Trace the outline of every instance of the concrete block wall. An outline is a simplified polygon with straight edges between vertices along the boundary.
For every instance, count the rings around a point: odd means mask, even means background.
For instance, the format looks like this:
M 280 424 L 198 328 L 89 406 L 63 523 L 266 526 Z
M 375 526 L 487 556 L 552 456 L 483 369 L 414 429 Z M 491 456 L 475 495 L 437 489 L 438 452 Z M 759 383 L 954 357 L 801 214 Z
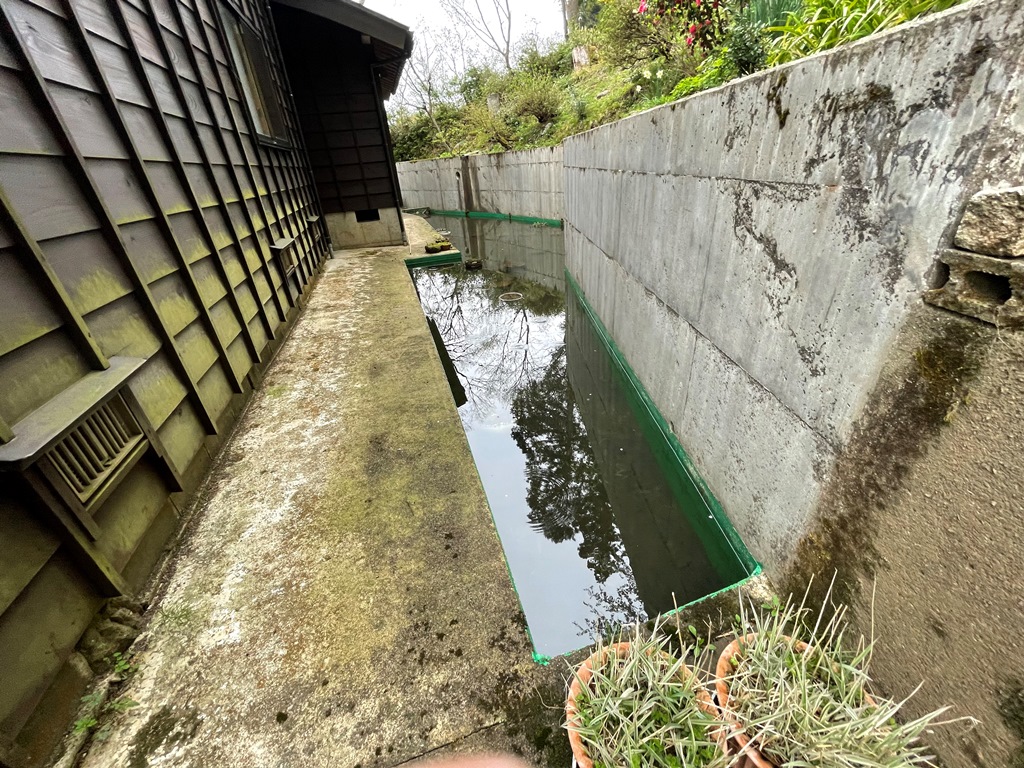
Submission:
M 431 224 L 437 228 L 451 230 L 454 245 L 468 258 L 481 260 L 485 269 L 503 272 L 560 291 L 565 287 L 565 266 L 564 241 L 561 230 L 555 228 L 501 220 L 460 217 L 431 217 Z
M 427 207 L 444 210 L 482 211 L 562 220 L 564 213 L 562 150 L 561 146 L 516 152 L 401 163 L 397 165 L 404 206 L 408 208 Z
M 982 159 L 1006 142 L 996 127 L 1024 131 L 1019 101 L 1024 43 L 1024 9 L 1017 0 L 985 0 L 901 27 L 884 35 L 777 69 L 569 138 L 564 143 L 567 265 L 753 552 L 771 569 L 782 567 L 813 520 L 821 490 L 861 414 L 900 326 L 925 291 L 942 280 L 937 258 L 951 238 L 968 198 L 982 187 L 1019 184 L 1019 158 L 1005 158 L 1002 174 Z
M 455 175 L 461 171 L 462 158 L 455 157 L 411 162 L 396 163 L 403 208 L 431 208 L 441 210 L 463 210 L 464 192 L 461 177 Z

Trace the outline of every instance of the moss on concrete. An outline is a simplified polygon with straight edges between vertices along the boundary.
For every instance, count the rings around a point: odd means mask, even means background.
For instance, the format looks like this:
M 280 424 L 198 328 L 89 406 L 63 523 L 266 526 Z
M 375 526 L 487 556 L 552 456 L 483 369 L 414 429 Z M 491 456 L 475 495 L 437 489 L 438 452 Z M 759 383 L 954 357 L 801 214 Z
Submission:
M 107 743 L 94 745 L 85 766 L 174 760 L 202 764 L 396 765 L 424 754 L 474 744 L 564 758 L 565 738 L 559 727 L 564 670 L 536 665 L 479 478 L 435 348 L 404 263 L 408 247 L 337 253 L 214 469 L 164 585 L 129 694 L 143 705 L 127 714 Z M 179 703 L 185 701 L 195 709 L 197 729 L 181 726 Z
M 905 708 L 909 718 L 947 704 L 954 705 L 953 715 L 970 715 L 982 721 L 973 729 L 963 724 L 931 729 L 925 739 L 946 766 L 1008 765 L 1021 750 L 1012 682 L 1024 678 L 1020 640 L 1024 632 L 1018 585 L 1019 554 L 1024 548 L 1024 473 L 1019 445 L 1024 444 L 1024 335 L 926 307 L 919 307 L 903 326 L 858 426 L 824 487 L 818 524 L 801 542 L 789 573 L 781 580 L 784 590 L 801 590 L 811 574 L 817 574 L 817 601 L 834 568 L 840 572 L 839 597 L 852 605 L 857 631 L 878 637 L 871 673 L 880 692 L 899 699 L 924 683 Z

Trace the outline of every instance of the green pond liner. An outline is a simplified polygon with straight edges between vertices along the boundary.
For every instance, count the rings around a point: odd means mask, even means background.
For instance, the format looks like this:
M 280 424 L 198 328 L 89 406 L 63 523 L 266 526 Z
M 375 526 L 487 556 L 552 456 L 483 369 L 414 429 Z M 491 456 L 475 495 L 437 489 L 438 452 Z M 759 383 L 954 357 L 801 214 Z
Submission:
M 436 254 L 427 254 L 420 256 L 409 257 L 404 260 L 405 265 L 410 268 L 415 268 L 456 264 L 462 262 L 462 255 L 460 251 L 454 249 Z
M 719 503 L 697 470 L 686 452 L 590 304 L 582 290 L 567 269 L 565 275 L 567 284 L 580 304 L 610 358 L 617 373 L 626 384 L 626 395 L 639 424 L 652 449 L 659 445 L 662 449 L 654 451 L 661 469 L 676 493 L 681 492 L 677 481 L 681 474 L 696 492 L 721 532 L 722 538 L 708 536 L 697 527 L 698 534 L 708 552 L 735 557 L 747 571 L 747 575 L 737 581 L 661 614 L 669 616 L 740 587 L 762 572 L 762 567 L 749 552 Z M 554 658 L 533 651 L 533 661 L 547 666 Z M 722 540 L 728 545 L 729 552 L 721 552 Z M 590 645 L 586 645 L 562 655 L 569 655 Z
M 620 379 L 625 396 L 642 434 L 654 453 L 658 466 L 675 496 L 692 502 L 682 508 L 700 508 L 699 513 L 707 515 L 714 524 L 710 531 L 695 525 L 695 530 L 712 562 L 725 568 L 727 563 L 737 564 L 747 574 L 736 581 L 737 571 L 734 567 L 728 578 L 723 579 L 728 585 L 660 614 L 669 616 L 740 587 L 762 572 L 762 567 L 747 549 L 719 503 L 622 353 L 571 274 L 565 269 L 564 274 L 567 285 L 608 356 L 614 373 Z M 405 263 L 411 268 L 461 262 L 461 253 L 446 252 L 438 255 L 407 259 Z M 547 666 L 553 659 L 574 653 L 591 645 L 593 641 L 573 650 L 551 656 L 537 652 L 529 624 L 524 625 L 531 644 L 533 662 Z M 510 582 L 522 606 L 519 589 L 507 557 L 503 557 Z M 460 216 L 463 212 L 430 211 L 438 215 Z M 492 215 L 474 218 L 508 218 Z
M 426 208 L 418 209 L 402 209 L 406 212 L 429 216 L 431 215 L 479 219 L 503 220 L 520 223 L 535 224 L 558 229 L 563 229 L 563 220 L 495 212 L 477 211 L 445 210 Z
M 761 573 L 762 567 L 749 552 L 716 498 L 707 485 L 651 398 L 571 274 L 566 270 L 566 280 L 591 322 L 616 368 L 627 384 L 627 395 L 645 435 L 653 445 L 662 445 L 666 450 L 655 452 L 663 471 L 669 479 L 678 478 L 680 472 L 690 483 L 721 532 L 732 553 L 747 571 L 747 576 L 738 582 L 717 592 L 679 607 L 686 607 L 745 583 L 750 578 Z M 702 536 L 702 540 L 710 553 L 720 549 L 717 543 Z

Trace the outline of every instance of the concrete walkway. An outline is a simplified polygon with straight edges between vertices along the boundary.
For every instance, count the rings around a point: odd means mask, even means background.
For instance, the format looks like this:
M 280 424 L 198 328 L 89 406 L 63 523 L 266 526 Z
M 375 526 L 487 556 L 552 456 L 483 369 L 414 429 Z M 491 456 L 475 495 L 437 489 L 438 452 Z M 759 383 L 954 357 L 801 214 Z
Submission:
M 568 745 L 559 725 L 566 665 L 535 665 L 524 623 L 459 418 L 404 262 L 406 247 L 337 252 L 215 467 L 180 544 L 163 576 L 145 630 L 133 650 L 137 670 L 122 691 L 139 705 L 113 717 L 109 739 L 92 742 L 84 766 L 319 766 L 346 767 L 392 766 L 451 751 L 518 750 L 536 765 L 569 766 Z M 416 254 L 432 231 L 424 221 L 409 216 L 407 224 Z

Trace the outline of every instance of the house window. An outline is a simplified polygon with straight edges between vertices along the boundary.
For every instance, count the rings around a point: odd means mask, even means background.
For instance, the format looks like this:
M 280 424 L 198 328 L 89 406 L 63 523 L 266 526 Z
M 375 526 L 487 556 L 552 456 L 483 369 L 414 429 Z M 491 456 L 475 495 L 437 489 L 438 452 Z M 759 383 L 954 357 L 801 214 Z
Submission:
M 230 10 L 221 6 L 221 14 L 224 21 L 233 61 L 242 85 L 243 96 L 257 133 L 262 139 L 280 143 L 288 143 L 288 136 L 283 109 L 275 87 L 270 63 L 261 39 L 256 30 Z

